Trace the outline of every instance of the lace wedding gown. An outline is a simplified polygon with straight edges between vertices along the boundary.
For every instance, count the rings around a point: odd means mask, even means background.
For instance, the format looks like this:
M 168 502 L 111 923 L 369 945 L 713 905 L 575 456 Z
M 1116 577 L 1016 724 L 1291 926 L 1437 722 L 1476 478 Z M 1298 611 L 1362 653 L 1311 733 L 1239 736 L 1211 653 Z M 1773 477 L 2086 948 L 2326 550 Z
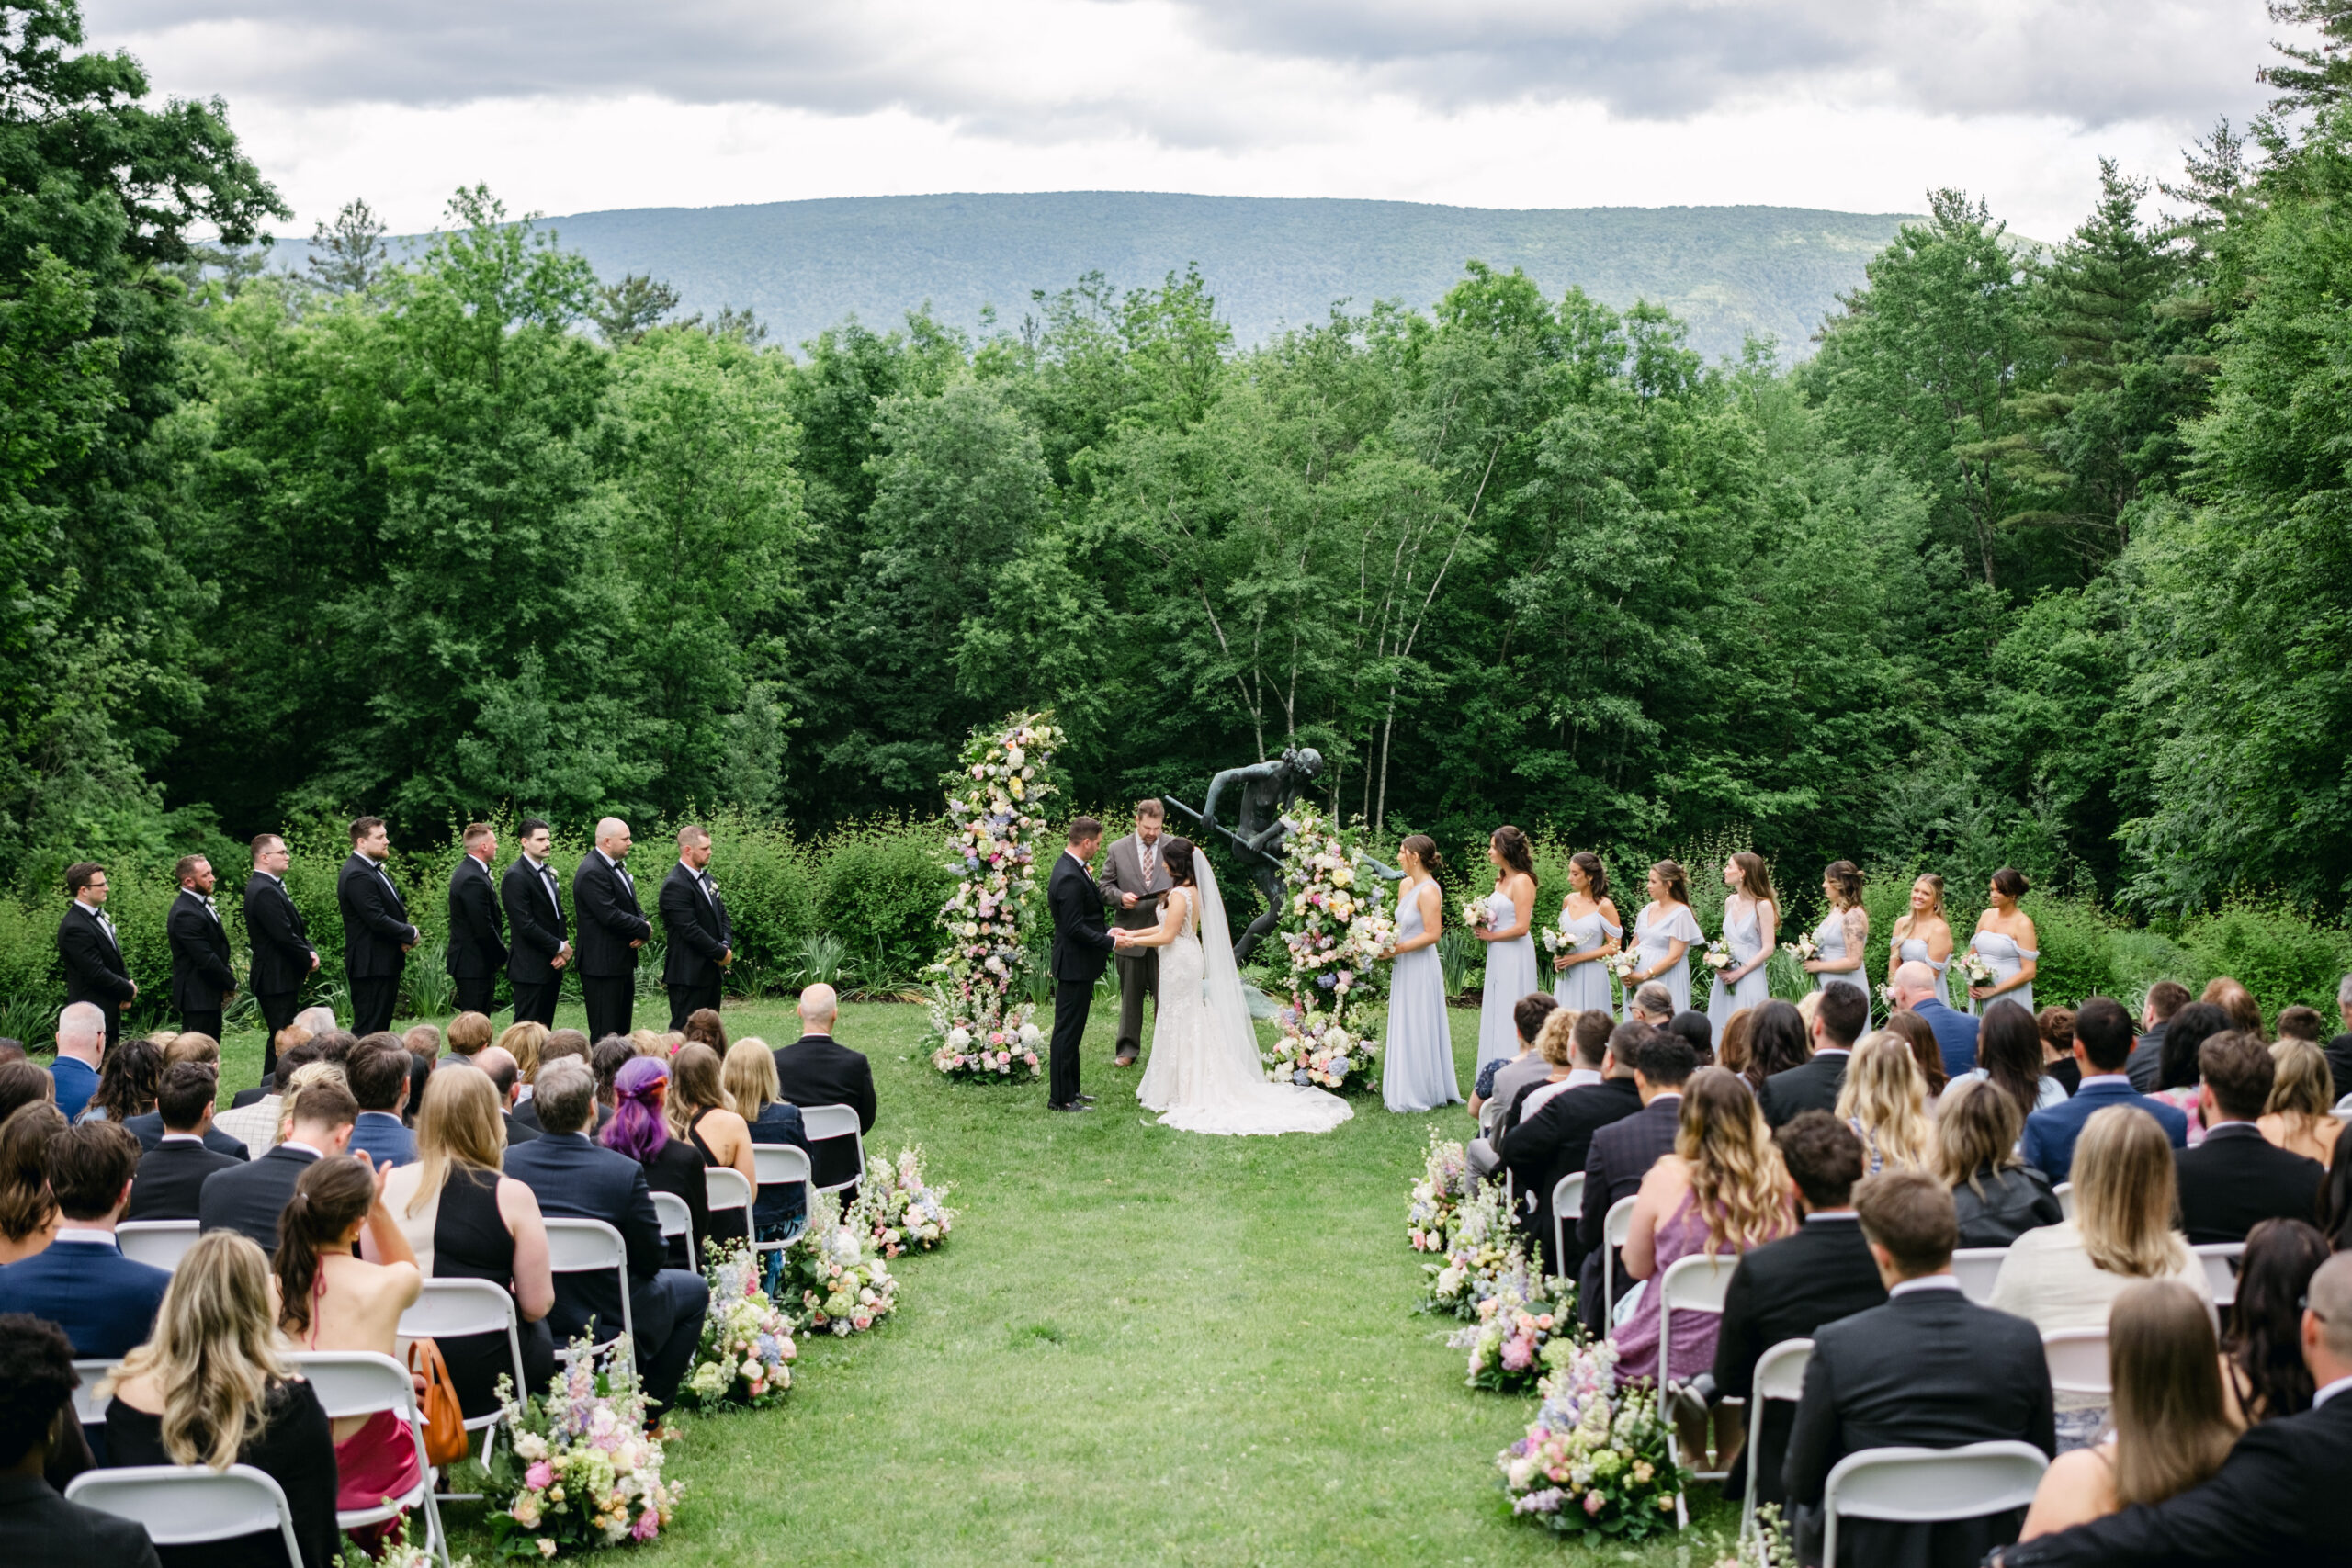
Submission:
M 1266 1081 L 1215 879 L 1204 855 L 1196 860 L 1200 886 L 1176 891 L 1187 903 L 1179 932 L 1161 951 L 1156 1022 L 1147 1067 L 1137 1098 L 1165 1125 L 1199 1134 L 1239 1135 L 1329 1131 L 1353 1116 L 1347 1101 L 1317 1089 Z

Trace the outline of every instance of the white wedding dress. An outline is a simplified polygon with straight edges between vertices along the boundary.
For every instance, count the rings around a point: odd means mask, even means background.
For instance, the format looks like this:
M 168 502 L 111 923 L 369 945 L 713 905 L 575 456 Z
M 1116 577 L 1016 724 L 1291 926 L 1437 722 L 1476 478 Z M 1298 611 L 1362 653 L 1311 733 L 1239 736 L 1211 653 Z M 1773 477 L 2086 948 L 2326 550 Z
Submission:
M 1157 1013 L 1148 1066 L 1138 1090 L 1138 1100 L 1165 1125 L 1194 1133 L 1238 1135 L 1329 1131 L 1353 1116 L 1346 1100 L 1317 1089 L 1267 1082 L 1213 871 L 1203 855 L 1195 859 L 1199 885 L 1173 891 L 1187 903 L 1181 929 L 1160 953 Z

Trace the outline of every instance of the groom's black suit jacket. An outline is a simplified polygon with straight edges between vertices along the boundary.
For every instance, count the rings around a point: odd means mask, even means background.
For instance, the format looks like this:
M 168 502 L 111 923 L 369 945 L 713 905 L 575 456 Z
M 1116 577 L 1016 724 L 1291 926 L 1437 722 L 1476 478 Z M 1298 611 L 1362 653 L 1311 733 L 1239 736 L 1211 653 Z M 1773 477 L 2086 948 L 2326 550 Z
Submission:
M 1048 886 L 1048 905 L 1054 927 L 1049 972 L 1058 983 L 1091 985 L 1101 977 L 1114 945 L 1105 924 L 1101 892 L 1094 881 L 1069 853 L 1057 853 Z

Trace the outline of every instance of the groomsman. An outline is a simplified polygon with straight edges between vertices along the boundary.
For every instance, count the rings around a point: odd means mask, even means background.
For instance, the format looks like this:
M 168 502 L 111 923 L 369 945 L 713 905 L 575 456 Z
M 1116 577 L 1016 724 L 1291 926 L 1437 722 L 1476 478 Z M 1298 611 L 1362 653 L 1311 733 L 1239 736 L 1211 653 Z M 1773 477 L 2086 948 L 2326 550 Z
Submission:
M 320 966 L 320 956 L 308 940 L 305 919 L 285 888 L 283 878 L 290 863 L 290 853 L 281 836 L 265 833 L 252 840 L 254 870 L 244 889 L 243 918 L 252 950 L 250 986 L 266 1029 L 262 1080 L 268 1084 L 275 1070 L 277 1033 L 294 1022 L 301 987 Z
M 352 999 L 353 1032 L 360 1037 L 390 1030 L 408 951 L 421 939 L 418 929 L 407 921 L 404 903 L 386 867 L 390 851 L 387 827 L 381 818 L 363 816 L 350 826 L 353 851 L 338 875 L 338 898 L 345 931 L 345 964 Z
M 1135 832 L 1109 845 L 1104 872 L 1096 883 L 1118 929 L 1150 930 L 1159 922 L 1158 899 L 1172 884 L 1159 858 L 1165 811 L 1159 799 L 1149 798 L 1137 803 Z M 1133 1066 L 1141 1049 L 1144 1001 L 1148 994 L 1156 1004 L 1159 950 L 1155 947 L 1122 948 L 1114 960 L 1120 981 L 1121 1007 L 1115 1043 L 1115 1066 Z
M 630 1032 L 639 949 L 652 935 L 624 863 L 633 842 L 630 829 L 619 818 L 607 817 L 595 826 L 595 848 L 582 859 L 573 880 L 574 906 L 580 919 L 582 986 L 591 1042 Z
M 732 962 L 731 929 L 720 894 L 707 869 L 713 843 L 707 830 L 691 824 L 678 829 L 679 859 L 662 886 L 657 906 L 667 937 L 663 978 L 671 999 L 670 1029 L 682 1032 L 690 1014 L 699 1009 L 718 1010 L 721 1004 L 722 973 Z
M 549 826 L 543 820 L 526 817 L 517 824 L 520 854 L 504 874 L 501 886 L 501 899 L 513 938 L 506 963 L 517 1022 L 534 1021 L 552 1029 L 564 971 L 574 956 L 558 877 L 548 862 L 550 846 Z
M 464 829 L 464 852 L 448 885 L 447 971 L 454 979 L 458 1010 L 489 1014 L 493 1010 L 495 977 L 508 961 L 498 894 L 492 888 L 489 869 L 497 851 L 494 830 L 487 824 L 477 822 Z
M 218 880 L 207 859 L 199 854 L 183 857 L 175 867 L 180 891 L 167 916 L 167 934 L 172 958 L 172 1001 L 179 1012 L 181 1032 L 206 1034 L 217 1042 L 221 1036 L 225 998 L 237 988 L 237 979 L 230 964 L 231 943 L 211 897 Z
M 68 1006 L 85 1001 L 98 1007 L 105 1020 L 105 1049 L 110 1051 L 119 1038 L 121 1010 L 137 995 L 137 987 L 129 976 L 115 929 L 103 911 L 109 889 L 106 871 L 95 863 L 77 863 L 65 870 L 66 885 L 72 900 L 58 931 L 57 944 L 66 980 Z

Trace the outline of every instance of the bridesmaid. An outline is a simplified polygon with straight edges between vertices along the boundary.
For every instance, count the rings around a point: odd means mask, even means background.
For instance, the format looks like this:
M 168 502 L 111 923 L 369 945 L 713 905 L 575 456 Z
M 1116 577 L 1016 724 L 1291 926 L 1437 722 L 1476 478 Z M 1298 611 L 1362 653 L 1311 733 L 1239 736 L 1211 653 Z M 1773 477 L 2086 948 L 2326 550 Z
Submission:
M 1615 1005 L 1611 978 L 1601 960 L 1620 951 L 1623 933 L 1622 918 L 1608 894 L 1607 874 L 1598 855 L 1590 852 L 1579 852 L 1571 857 L 1568 873 L 1571 890 L 1563 901 L 1558 926 L 1578 942 L 1575 952 L 1556 954 L 1552 961 L 1556 974 L 1555 994 L 1561 1006 L 1578 1012 L 1595 1010 L 1614 1013 Z
M 1442 865 L 1433 839 L 1418 833 L 1404 840 L 1398 857 L 1406 876 L 1399 891 L 1382 1083 L 1385 1106 L 1394 1112 L 1421 1112 L 1462 1101 L 1450 1039 L 1442 967 L 1435 946 L 1442 934 L 1442 896 L 1435 874 Z
M 1723 922 L 1723 939 L 1734 960 L 1732 966 L 1714 976 L 1707 1010 L 1713 1042 L 1720 1054 L 1725 1025 L 1736 1013 L 1770 1000 L 1767 967 L 1777 939 L 1778 909 L 1768 870 L 1759 854 L 1743 851 L 1729 857 L 1722 874 L 1728 890 Z
M 1833 983 L 1852 986 L 1870 998 L 1866 968 L 1868 915 L 1861 906 L 1864 875 L 1852 862 L 1841 860 L 1832 863 L 1825 872 L 1823 886 L 1830 906 L 1829 913 L 1812 935 L 1819 956 L 1804 961 L 1804 967 L 1816 976 L 1816 991 Z
M 1487 900 L 1489 919 L 1474 934 L 1487 946 L 1476 1065 L 1481 1068 L 1490 1060 L 1510 1060 L 1521 1049 L 1513 1014 L 1517 1001 L 1538 987 L 1532 920 L 1535 886 L 1530 841 L 1521 829 L 1506 824 L 1490 836 L 1489 860 L 1497 868 L 1496 888 Z
M 1981 914 L 1970 947 L 1995 971 L 1992 984 L 1970 987 L 1971 1012 L 1982 1012 L 1984 1004 L 1996 998 L 2017 1001 L 2030 1014 L 2033 1010 L 2032 982 L 2038 968 L 2038 937 L 2032 920 L 2018 908 L 2018 901 L 2029 890 L 2028 879 L 2014 867 L 2005 867 L 1995 873 L 1990 885 L 1990 907 Z
M 1627 979 L 1624 987 L 1629 1003 L 1632 993 L 1651 980 L 1661 980 L 1672 995 L 1674 1014 L 1690 1010 L 1690 947 L 1703 936 L 1689 906 L 1686 872 L 1676 861 L 1659 861 L 1650 870 L 1645 887 L 1652 900 L 1638 914 L 1633 931 L 1642 964 Z
M 1928 964 L 1935 975 L 1935 999 L 1948 1007 L 1947 974 L 1955 942 L 1943 908 L 1945 879 L 1937 874 L 1924 873 L 1915 879 L 1910 891 L 1908 911 L 1895 921 L 1890 942 L 1889 974 L 1902 963 L 1917 961 Z

